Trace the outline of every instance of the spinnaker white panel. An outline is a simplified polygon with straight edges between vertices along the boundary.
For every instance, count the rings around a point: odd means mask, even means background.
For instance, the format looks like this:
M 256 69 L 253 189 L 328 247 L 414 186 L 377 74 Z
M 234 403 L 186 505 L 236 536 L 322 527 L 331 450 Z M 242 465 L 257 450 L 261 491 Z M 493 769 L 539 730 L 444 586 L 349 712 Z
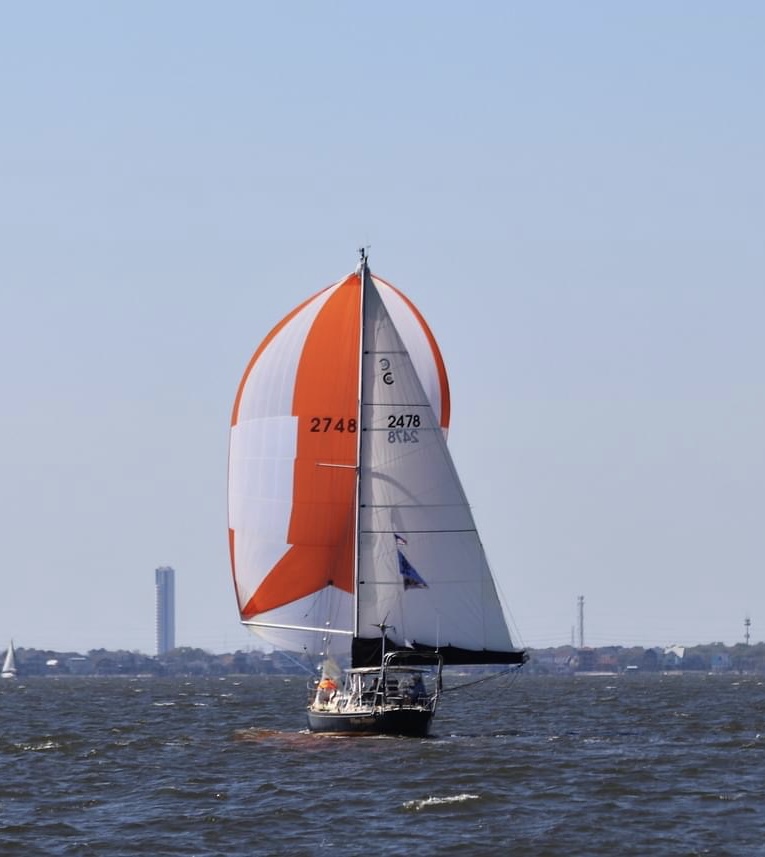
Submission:
M 229 525 L 237 534 L 235 564 L 237 571 L 235 582 L 239 605 L 245 605 L 264 578 L 288 550 L 287 535 L 292 509 L 292 480 L 296 443 L 297 419 L 291 416 L 283 416 L 252 418 L 231 427 L 229 469 Z

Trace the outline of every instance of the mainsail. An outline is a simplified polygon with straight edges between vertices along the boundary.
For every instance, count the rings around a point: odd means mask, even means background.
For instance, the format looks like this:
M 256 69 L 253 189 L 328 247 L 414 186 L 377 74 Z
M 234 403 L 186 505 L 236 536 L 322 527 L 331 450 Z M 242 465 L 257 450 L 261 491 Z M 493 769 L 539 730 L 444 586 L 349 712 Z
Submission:
M 364 429 L 361 441 L 360 502 L 359 620 L 353 663 L 374 663 L 380 659 L 380 622 L 388 625 L 386 648 L 415 648 L 441 651 L 445 663 L 518 662 L 497 593 L 467 500 L 435 414 L 406 346 L 375 287 L 365 289 L 361 422 Z
M 254 354 L 240 383 L 232 413 L 229 462 L 229 546 L 241 620 L 275 647 L 293 651 L 320 651 L 330 636 L 332 653 L 339 657 L 351 649 L 353 666 L 380 663 L 383 631 L 386 650 L 399 648 L 441 652 L 445 663 L 521 663 L 524 655 L 514 648 L 493 579 L 469 507 L 446 444 L 450 405 L 446 370 L 436 341 L 419 311 L 399 290 L 370 273 L 364 257 L 357 271 L 300 305 L 272 330 Z
M 4 678 L 15 678 L 18 672 L 16 664 L 14 643 L 11 640 L 4 659 L 0 675 Z

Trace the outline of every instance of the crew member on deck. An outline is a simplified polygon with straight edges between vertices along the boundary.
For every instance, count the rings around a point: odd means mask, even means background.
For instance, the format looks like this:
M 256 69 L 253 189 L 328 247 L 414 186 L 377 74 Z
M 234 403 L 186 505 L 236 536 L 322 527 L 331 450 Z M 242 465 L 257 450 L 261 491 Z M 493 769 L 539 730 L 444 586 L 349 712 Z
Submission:
M 328 703 L 334 695 L 337 689 L 337 684 L 331 677 L 325 676 L 320 682 L 318 686 L 317 701 L 324 704 Z

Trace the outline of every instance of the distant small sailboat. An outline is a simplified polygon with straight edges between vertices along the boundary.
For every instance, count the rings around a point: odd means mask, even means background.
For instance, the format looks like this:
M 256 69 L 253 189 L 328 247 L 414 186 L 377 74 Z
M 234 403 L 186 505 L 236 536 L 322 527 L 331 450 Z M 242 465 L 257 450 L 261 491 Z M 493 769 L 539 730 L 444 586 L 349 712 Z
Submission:
M 3 678 L 16 678 L 18 673 L 16 662 L 14 645 L 11 639 L 8 650 L 7 650 L 0 675 Z
M 527 655 L 514 645 L 473 517 L 445 441 L 450 412 L 448 380 L 438 345 L 420 312 L 398 289 L 371 273 L 363 250 L 357 271 L 302 303 L 274 328 L 253 355 L 239 386 L 232 414 L 229 454 L 229 548 L 241 622 L 276 648 L 324 657 L 321 679 L 316 680 L 306 714 L 311 731 L 425 735 L 441 696 L 441 672 L 444 665 L 485 664 L 523 665 Z M 337 661 L 351 660 L 344 677 Z

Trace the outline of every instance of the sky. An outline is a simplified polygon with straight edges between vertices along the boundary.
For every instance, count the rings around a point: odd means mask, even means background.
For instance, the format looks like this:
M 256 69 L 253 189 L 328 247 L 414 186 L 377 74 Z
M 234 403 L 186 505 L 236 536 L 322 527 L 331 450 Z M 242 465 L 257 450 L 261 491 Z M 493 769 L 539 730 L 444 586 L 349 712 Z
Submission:
M 239 623 L 228 559 L 226 493 L 229 420 L 235 392 L 250 355 L 275 323 L 303 299 L 354 270 L 358 246 L 369 246 L 371 270 L 400 287 L 428 318 L 448 366 L 452 398 L 450 446 L 521 644 L 537 648 L 578 642 L 577 598 L 583 595 L 585 644 L 643 646 L 743 641 L 745 617 L 750 616 L 752 642 L 765 639 L 765 109 L 765 5 L 755 2 L 410 3 L 46 2 L 0 3 L 0 643 L 61 651 L 121 648 L 155 654 L 154 568 L 176 568 L 177 643 L 223 653 L 256 644 Z

